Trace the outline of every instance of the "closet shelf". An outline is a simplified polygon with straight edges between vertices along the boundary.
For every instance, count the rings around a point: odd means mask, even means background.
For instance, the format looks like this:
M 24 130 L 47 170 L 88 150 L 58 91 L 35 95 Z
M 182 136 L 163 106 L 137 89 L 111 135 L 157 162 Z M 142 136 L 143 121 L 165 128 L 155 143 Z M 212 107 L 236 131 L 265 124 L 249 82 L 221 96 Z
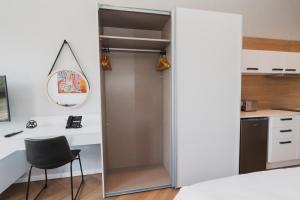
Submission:
M 138 49 L 145 49 L 160 50 L 165 48 L 169 45 L 171 41 L 167 39 L 158 39 L 150 38 L 130 37 L 115 36 L 105 35 L 100 35 L 99 37 L 101 41 L 103 47 L 108 48 L 119 48 Z
M 112 27 L 125 28 L 134 29 L 153 30 L 157 30 L 162 31 L 165 26 L 170 19 L 171 12 L 167 11 L 154 11 L 147 10 L 147 12 L 142 12 L 138 9 L 130 8 L 120 8 L 113 6 L 102 5 L 99 11 L 99 22 L 100 20 L 103 27 Z

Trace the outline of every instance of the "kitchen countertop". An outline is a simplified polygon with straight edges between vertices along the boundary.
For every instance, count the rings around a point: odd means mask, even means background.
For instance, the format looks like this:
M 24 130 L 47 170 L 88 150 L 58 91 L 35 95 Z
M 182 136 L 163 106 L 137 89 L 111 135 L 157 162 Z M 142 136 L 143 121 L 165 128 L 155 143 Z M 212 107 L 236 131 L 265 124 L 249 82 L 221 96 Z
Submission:
M 278 110 L 274 110 L 268 109 L 270 110 L 261 110 L 250 112 L 245 112 L 241 111 L 240 117 L 243 118 L 247 118 L 264 117 L 281 116 L 287 116 L 296 115 L 300 115 L 300 112 L 288 111 Z

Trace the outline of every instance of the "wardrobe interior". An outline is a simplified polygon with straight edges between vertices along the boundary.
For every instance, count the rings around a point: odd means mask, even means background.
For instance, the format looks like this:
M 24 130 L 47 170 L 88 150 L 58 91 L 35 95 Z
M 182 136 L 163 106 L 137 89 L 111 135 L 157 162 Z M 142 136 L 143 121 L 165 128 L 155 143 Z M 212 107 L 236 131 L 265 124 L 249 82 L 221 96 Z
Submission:
M 170 187 L 172 183 L 172 80 L 171 16 L 169 12 L 156 12 L 120 9 L 101 7 L 98 12 L 99 24 L 100 56 L 107 55 L 111 66 L 111 70 L 105 70 L 101 67 L 101 88 L 103 137 L 104 187 L 106 196 L 111 196 L 121 194 L 166 187 Z M 171 68 L 159 71 L 156 68 L 161 56 L 165 53 Z

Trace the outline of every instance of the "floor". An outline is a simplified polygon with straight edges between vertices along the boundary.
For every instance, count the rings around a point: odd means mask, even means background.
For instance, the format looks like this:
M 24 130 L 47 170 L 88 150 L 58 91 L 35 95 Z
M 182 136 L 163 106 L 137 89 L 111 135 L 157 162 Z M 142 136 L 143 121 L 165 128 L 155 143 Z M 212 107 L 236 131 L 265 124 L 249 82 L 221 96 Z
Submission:
M 171 181 L 167 171 L 166 170 L 162 165 L 152 165 L 154 166 L 136 167 L 125 168 L 110 170 L 106 178 L 107 183 L 107 187 L 106 188 L 107 192 L 122 191 L 144 188 L 159 186 L 164 185 L 170 185 Z
M 49 180 L 48 187 L 41 195 L 39 199 L 44 200 L 70 200 L 70 184 L 68 178 L 59 179 Z M 107 198 L 106 200 L 172 200 L 175 196 L 179 190 L 171 189 L 163 189 L 161 190 L 157 190 L 129 195 L 125 195 L 116 197 Z M 79 194 L 78 200 L 102 200 L 101 185 L 101 175 L 97 174 L 95 175 L 91 175 L 85 176 L 85 183 L 82 188 Z M 26 185 L 24 182 L 19 184 L 15 184 L 13 185 L 0 195 L 0 200 L 25 200 L 25 195 Z M 35 195 L 33 193 L 37 193 L 43 184 L 43 182 L 41 181 L 37 181 L 32 183 L 31 190 L 33 192 L 30 199 Z M 76 188 L 80 181 L 80 177 L 75 177 L 75 186 Z

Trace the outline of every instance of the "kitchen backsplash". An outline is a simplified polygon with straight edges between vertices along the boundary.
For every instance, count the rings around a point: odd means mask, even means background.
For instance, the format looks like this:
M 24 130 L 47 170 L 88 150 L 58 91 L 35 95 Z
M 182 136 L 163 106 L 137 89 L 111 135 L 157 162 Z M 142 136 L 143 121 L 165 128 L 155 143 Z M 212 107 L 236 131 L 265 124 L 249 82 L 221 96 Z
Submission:
M 282 108 L 282 107 L 287 108 L 287 107 L 300 108 L 300 77 L 276 77 L 260 75 L 242 75 L 242 99 L 258 100 L 259 105 L 259 109 Z

